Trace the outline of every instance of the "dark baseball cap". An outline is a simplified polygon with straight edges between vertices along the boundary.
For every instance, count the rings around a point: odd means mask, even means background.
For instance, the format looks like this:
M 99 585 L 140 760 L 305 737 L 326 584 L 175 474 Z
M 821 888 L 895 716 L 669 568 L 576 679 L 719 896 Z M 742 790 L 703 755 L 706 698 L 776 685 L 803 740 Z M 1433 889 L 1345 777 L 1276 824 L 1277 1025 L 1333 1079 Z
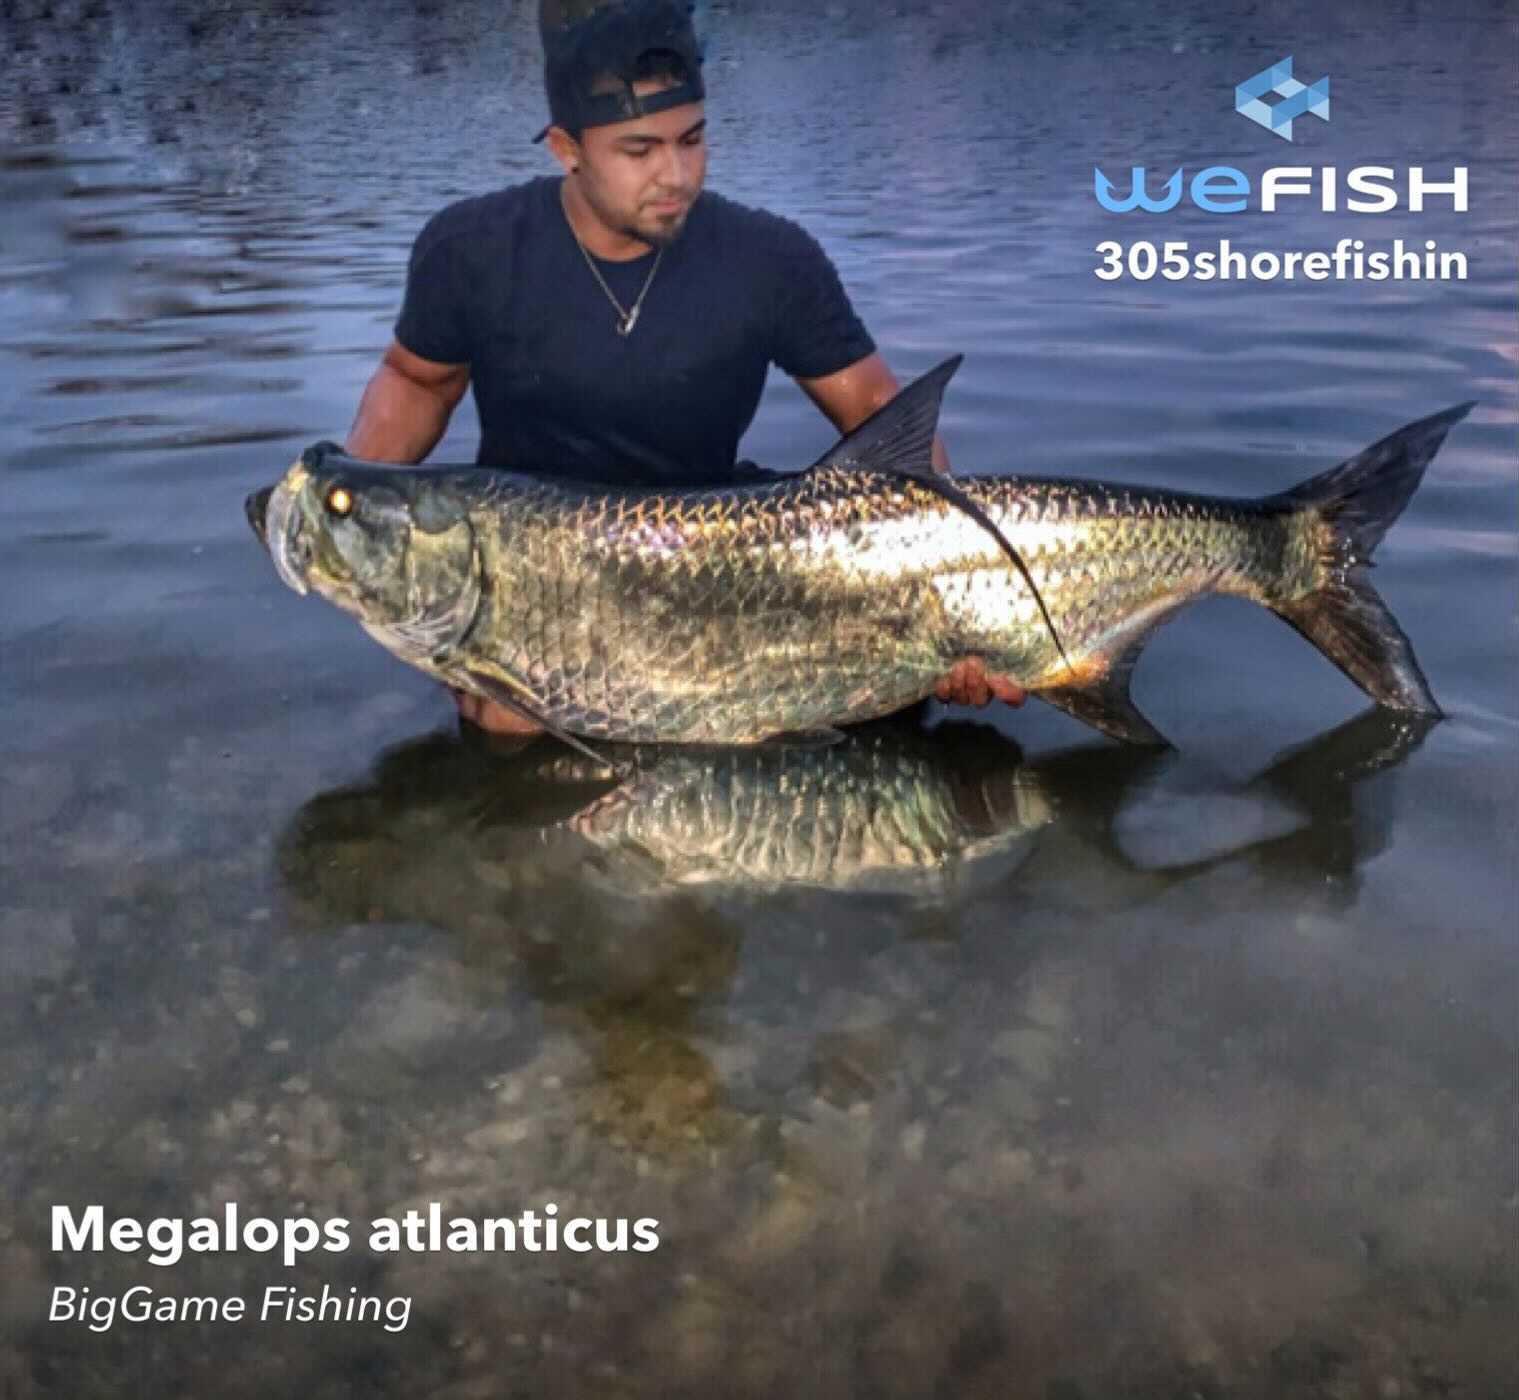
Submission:
M 692 6 L 683 0 L 608 0 L 585 13 L 584 6 L 559 0 L 542 0 L 539 23 L 545 52 L 545 85 L 553 124 L 577 135 L 585 128 L 622 122 L 702 100 L 705 94 L 701 70 L 702 54 L 691 18 Z M 672 86 L 639 98 L 632 87 L 649 55 L 669 56 L 669 67 L 679 80 Z M 548 125 L 532 139 L 541 142 L 549 129 Z

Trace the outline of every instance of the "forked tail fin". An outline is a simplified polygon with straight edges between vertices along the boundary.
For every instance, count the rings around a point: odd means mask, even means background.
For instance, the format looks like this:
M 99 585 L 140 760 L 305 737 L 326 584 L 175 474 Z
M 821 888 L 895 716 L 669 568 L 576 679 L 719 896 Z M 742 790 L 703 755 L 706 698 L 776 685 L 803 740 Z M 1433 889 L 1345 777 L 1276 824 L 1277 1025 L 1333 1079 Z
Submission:
M 1268 602 L 1274 611 L 1306 637 L 1372 698 L 1389 708 L 1435 715 L 1441 713 L 1405 634 L 1368 580 L 1372 552 L 1408 503 L 1450 428 L 1468 414 L 1472 401 L 1409 424 L 1335 468 L 1263 503 L 1307 519 L 1318 553 L 1317 585 L 1305 593 Z

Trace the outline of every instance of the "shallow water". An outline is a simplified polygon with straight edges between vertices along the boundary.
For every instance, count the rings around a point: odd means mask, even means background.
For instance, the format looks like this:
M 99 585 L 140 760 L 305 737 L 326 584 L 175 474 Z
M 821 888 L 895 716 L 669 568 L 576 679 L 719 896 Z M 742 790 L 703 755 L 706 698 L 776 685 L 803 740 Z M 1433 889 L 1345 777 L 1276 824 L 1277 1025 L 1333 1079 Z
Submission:
M 1512 1392 L 1515 1286 L 1515 631 L 1515 22 L 1508 6 L 1171 7 L 1058 5 L 988 24 L 979 6 L 710 7 L 711 186 L 800 219 L 826 244 L 887 357 L 903 377 L 963 350 L 943 426 L 957 470 L 1054 472 L 1253 495 L 1285 488 L 1424 412 L 1478 398 L 1379 556 L 1379 581 L 1450 715 L 1428 732 L 1378 715 L 1297 635 L 1244 604 L 1206 603 L 1159 637 L 1139 670 L 1136 697 L 1180 748 L 1161 761 L 1122 752 L 1042 706 L 875 727 L 835 751 L 652 764 L 622 793 L 540 745 L 523 752 L 457 736 L 447 700 L 328 609 L 283 590 L 243 522 L 241 501 L 316 437 L 341 437 L 394 318 L 409 239 L 442 201 L 544 169 L 531 12 L 492 5 L 134 7 L 60 3 L 0 15 L 11 85 L 0 96 L 1 695 L 0 1036 L 7 1393 L 1033 1396 L 1501 1396 Z M 246 1251 L 155 1268 L 138 1255 L 53 1253 L 48 1208 L 101 1201 L 112 1215 L 199 1215 L 231 1199 L 249 1214 L 366 1220 L 433 1201 L 472 1219 L 533 1209 L 661 1221 L 656 1253 L 314 1254 L 292 1269 Z M 1469 213 L 1111 216 L 1091 199 L 1091 169 L 1204 163 L 1470 166 Z M 1218 238 L 1272 250 L 1432 238 L 1469 256 L 1465 282 L 1100 283 L 1091 247 L 1102 237 Z M 409 1325 L 187 1324 L 89 1330 L 44 1320 L 53 1285 L 247 1294 L 288 1282 L 414 1298 Z M 1284 143 L 1230 112 L 1229 87 L 1286 52 L 1334 81 L 1333 116 Z M 793 384 L 772 382 L 744 454 L 780 466 L 815 458 L 831 434 Z M 476 424 L 461 411 L 438 460 L 472 457 Z

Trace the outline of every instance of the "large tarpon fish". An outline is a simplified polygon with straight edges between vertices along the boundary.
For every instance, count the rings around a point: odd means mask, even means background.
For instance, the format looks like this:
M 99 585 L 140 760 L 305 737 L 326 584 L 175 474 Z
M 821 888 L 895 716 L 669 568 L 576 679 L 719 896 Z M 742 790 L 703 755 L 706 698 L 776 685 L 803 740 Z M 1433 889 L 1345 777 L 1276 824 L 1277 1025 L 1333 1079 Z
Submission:
M 671 494 L 580 486 L 476 467 L 397 468 L 354 460 L 330 443 L 309 448 L 276 486 L 248 498 L 248 514 L 283 580 L 301 594 L 311 589 L 351 614 L 389 651 L 449 685 L 510 705 L 568 738 L 740 744 L 814 732 L 894 712 L 927 697 L 956 660 L 974 654 L 1042 699 L 1123 741 L 1165 742 L 1129 698 L 1130 672 L 1154 629 L 1196 598 L 1221 593 L 1253 599 L 1293 625 L 1375 700 L 1393 709 L 1439 714 L 1408 640 L 1368 580 L 1371 553 L 1407 503 L 1448 430 L 1471 409 L 1468 403 L 1410 424 L 1332 470 L 1273 497 L 1233 499 L 1076 480 L 1017 477 L 936 478 L 929 461 L 943 391 L 958 359 L 922 377 L 808 470 L 764 485 Z

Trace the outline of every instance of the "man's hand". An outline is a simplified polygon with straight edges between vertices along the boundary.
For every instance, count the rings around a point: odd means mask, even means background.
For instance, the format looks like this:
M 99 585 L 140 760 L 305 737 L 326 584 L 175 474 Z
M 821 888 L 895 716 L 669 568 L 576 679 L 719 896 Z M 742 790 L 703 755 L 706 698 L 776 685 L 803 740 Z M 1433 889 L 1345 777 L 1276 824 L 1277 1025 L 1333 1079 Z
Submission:
M 462 719 L 489 733 L 522 736 L 543 733 L 542 727 L 507 707 L 462 690 L 448 687 Z
M 994 698 L 1012 706 L 1021 706 L 1027 698 L 1027 692 L 1009 677 L 988 673 L 983 658 L 972 656 L 957 661 L 947 675 L 940 680 L 935 690 L 936 697 L 947 703 L 983 707 Z

